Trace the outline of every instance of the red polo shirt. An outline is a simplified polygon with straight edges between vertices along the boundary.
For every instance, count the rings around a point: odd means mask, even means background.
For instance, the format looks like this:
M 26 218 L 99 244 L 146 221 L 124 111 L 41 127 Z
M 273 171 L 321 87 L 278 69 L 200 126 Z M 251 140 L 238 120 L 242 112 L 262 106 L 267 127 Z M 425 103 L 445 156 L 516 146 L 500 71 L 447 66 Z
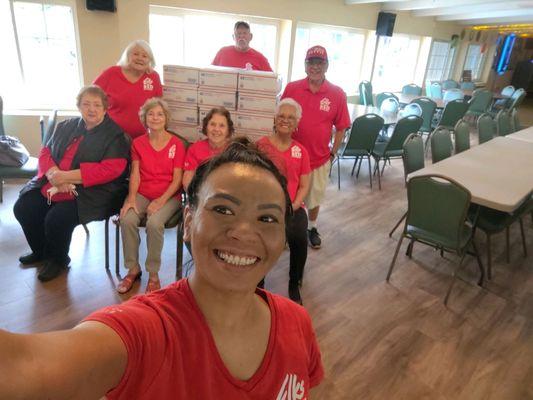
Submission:
M 346 96 L 343 90 L 339 87 L 325 80 L 317 93 L 312 93 L 309 87 L 308 78 L 292 82 L 287 85 L 281 98 L 293 98 L 301 105 L 303 110 L 301 119 L 299 123 L 298 130 L 293 134 L 293 138 L 304 146 L 309 153 L 311 169 L 315 169 L 325 164 L 330 159 L 330 150 L 329 145 L 331 138 L 333 125 L 339 131 L 349 128 L 351 126 L 351 122 L 348 110 Z
M 273 71 L 266 57 L 259 52 L 251 48 L 244 52 L 238 50 L 233 46 L 227 46 L 221 48 L 216 55 L 211 65 L 257 70 L 260 71 Z
M 287 150 L 283 151 L 274 146 L 267 136 L 265 136 L 258 140 L 257 145 L 262 151 L 266 153 L 279 170 L 287 179 L 287 188 L 292 202 L 294 202 L 298 189 L 301 175 L 308 175 L 311 171 L 308 152 L 301 144 L 294 140 L 292 140 L 290 145 Z
M 184 166 L 184 170 L 191 171 L 195 171 L 200 164 L 218 154 L 221 153 L 224 147 L 218 148 L 214 148 L 210 146 L 208 139 L 203 139 L 205 140 L 198 141 L 194 143 L 187 149 L 187 153 L 185 159 Z

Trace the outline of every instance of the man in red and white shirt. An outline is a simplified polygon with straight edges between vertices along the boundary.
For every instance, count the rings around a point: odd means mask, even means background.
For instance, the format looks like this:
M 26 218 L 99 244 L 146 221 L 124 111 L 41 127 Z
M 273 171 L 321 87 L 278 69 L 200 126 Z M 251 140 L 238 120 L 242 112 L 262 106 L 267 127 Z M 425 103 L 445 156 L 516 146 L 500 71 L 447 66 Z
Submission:
M 250 27 L 248 23 L 243 21 L 237 21 L 234 26 L 234 31 L 233 38 L 235 42 L 235 46 L 230 46 L 222 47 L 217 53 L 211 65 L 240 68 L 249 70 L 268 71 L 273 71 L 268 61 L 264 55 L 249 46 L 249 42 L 253 39 L 253 35 L 250 31 Z
M 341 88 L 327 81 L 325 77 L 328 67 L 328 58 L 326 49 L 321 46 L 313 46 L 307 51 L 305 63 L 306 78 L 288 83 L 281 98 L 293 98 L 301 105 L 303 112 L 297 130 L 292 136 L 308 150 L 311 168 L 311 188 L 305 200 L 308 210 L 309 223 L 308 230 L 310 246 L 316 249 L 321 247 L 321 240 L 317 228 L 317 220 L 320 206 L 324 198 L 331 163 L 342 141 L 345 131 L 351 124 L 345 93 Z M 331 139 L 333 126 L 335 126 L 334 141 L 331 149 L 329 144 Z

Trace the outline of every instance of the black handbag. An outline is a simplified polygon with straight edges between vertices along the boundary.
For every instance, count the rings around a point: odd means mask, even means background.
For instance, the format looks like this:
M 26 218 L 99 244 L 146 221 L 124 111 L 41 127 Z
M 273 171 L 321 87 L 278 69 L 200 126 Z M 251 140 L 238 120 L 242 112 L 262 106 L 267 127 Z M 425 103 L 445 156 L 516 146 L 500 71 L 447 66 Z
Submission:
M 21 143 L 19 139 L 15 137 L 6 135 L 0 135 L 0 165 L 5 166 L 21 167 L 28 161 L 29 157 L 29 153 L 25 146 Z

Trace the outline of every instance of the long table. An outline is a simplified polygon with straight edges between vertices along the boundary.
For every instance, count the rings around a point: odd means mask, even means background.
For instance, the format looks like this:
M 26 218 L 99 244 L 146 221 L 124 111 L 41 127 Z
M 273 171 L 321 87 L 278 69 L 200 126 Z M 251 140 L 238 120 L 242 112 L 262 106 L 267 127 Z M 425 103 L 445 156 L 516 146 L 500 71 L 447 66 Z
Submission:
M 507 135 L 506 137 L 519 140 L 528 142 L 533 143 L 533 126 L 530 127 L 519 131 L 518 131 L 512 134 Z
M 348 108 L 352 122 L 357 118 L 363 115 L 372 113 L 378 115 L 384 119 L 384 125 L 386 126 L 396 124 L 398 120 L 398 113 L 389 112 L 381 111 L 378 107 L 353 104 L 348 104 Z
M 424 97 L 428 97 L 436 103 L 438 109 L 442 109 L 446 106 L 442 98 L 437 98 L 425 96 L 409 94 L 404 94 L 400 92 L 395 92 L 397 93 L 393 93 L 398 97 L 398 100 L 401 105 L 405 105 L 410 103 L 414 100 L 418 98 Z
M 484 206 L 504 212 L 513 212 L 533 192 L 533 142 L 518 140 L 508 137 L 497 137 L 487 142 L 455 155 L 410 174 L 407 178 L 430 174 L 437 174 L 454 180 L 461 184 L 471 192 L 472 202 Z

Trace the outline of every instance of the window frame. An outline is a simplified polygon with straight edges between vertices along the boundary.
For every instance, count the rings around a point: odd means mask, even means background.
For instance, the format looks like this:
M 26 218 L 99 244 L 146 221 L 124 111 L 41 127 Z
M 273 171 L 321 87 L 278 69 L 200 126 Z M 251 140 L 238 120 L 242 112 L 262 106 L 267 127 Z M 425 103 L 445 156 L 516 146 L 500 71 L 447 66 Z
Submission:
M 447 43 L 448 47 L 444 61 L 444 66 L 441 71 L 440 78 L 435 81 L 443 81 L 451 78 L 453 74 L 453 66 L 456 59 L 457 54 L 456 47 L 452 47 L 452 41 L 448 41 L 439 39 L 433 39 L 428 57 L 427 67 L 425 72 L 424 83 L 427 79 L 428 72 L 433 49 L 436 42 L 441 43 Z M 430 81 L 434 81 L 433 79 Z
M 484 69 L 487 57 L 487 52 L 481 52 L 483 45 L 482 43 L 476 43 L 470 42 L 468 45 L 463 62 L 462 72 L 464 72 L 468 57 L 471 46 L 477 46 L 480 48 L 480 59 L 477 71 L 472 71 L 472 82 L 481 82 Z

